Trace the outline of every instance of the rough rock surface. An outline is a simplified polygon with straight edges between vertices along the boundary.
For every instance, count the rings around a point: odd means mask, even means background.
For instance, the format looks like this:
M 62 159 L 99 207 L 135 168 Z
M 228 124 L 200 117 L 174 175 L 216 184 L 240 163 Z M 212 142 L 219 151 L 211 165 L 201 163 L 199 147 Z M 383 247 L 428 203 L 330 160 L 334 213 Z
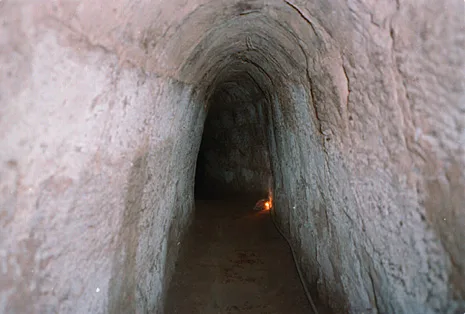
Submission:
M 193 210 L 195 164 L 210 100 L 225 82 L 232 82 L 234 95 L 242 94 L 240 83 L 246 75 L 262 93 L 261 108 L 272 177 L 272 194 L 281 225 L 292 240 L 312 293 L 337 312 L 408 313 L 463 313 L 465 309 L 465 55 L 464 2 L 415 0 L 395 1 L 295 1 L 117 0 L 20 1 L 3 0 L 0 9 L 0 313 L 74 313 L 159 312 L 163 307 L 163 298 L 178 248 L 177 243 L 189 224 Z M 253 142 L 243 144 L 252 151 Z

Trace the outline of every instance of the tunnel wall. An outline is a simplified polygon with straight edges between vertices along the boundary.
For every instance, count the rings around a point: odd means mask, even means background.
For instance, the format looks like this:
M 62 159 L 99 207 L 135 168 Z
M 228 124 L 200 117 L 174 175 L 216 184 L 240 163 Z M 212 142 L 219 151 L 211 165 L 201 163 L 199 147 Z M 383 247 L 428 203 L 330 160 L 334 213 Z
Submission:
M 79 22 L 88 27 L 98 20 L 89 15 L 99 8 L 83 5 L 84 10 L 76 3 L 64 2 L 64 6 L 51 2 L 36 3 L 11 1 L 1 4 L 1 41 L 0 120 L 0 313 L 156 313 L 162 303 L 164 290 L 173 266 L 183 233 L 189 224 L 193 206 L 193 186 L 196 155 L 200 141 L 205 110 L 191 101 L 191 87 L 178 81 L 147 72 L 143 68 L 121 63 L 116 54 L 102 45 L 93 43 L 92 31 L 80 29 Z
M 456 8 L 425 2 L 407 2 L 368 6 L 355 2 L 346 7 L 320 3 L 294 5 L 295 10 L 312 26 L 317 38 L 303 41 L 310 46 L 308 67 L 309 85 L 290 87 L 288 99 L 274 101 L 270 120 L 276 126 L 270 134 L 272 167 L 275 178 L 273 197 L 283 228 L 287 230 L 296 250 L 300 252 L 300 262 L 314 295 L 337 312 L 408 313 L 453 313 L 462 311 L 465 307 L 462 283 L 464 274 L 462 239 L 465 214 L 464 184 L 463 153 L 465 115 L 461 106 L 464 95 L 462 76 L 464 44 L 457 11 L 463 13 L 463 4 Z M 319 12 L 327 12 L 325 18 L 319 16 Z M 462 71 L 453 71 L 458 66 Z
M 107 313 L 121 308 L 136 312 L 159 311 L 178 245 L 192 210 L 195 160 L 207 107 L 202 101 L 202 84 L 211 85 L 214 71 L 231 60 L 227 54 L 248 49 L 248 54 L 237 57 L 262 61 L 261 73 L 272 83 L 262 84 L 272 95 L 266 112 L 273 179 L 273 195 L 280 224 L 291 239 L 312 294 L 337 312 L 410 313 L 461 313 L 464 307 L 465 177 L 464 86 L 464 3 L 459 1 L 301 1 L 233 2 L 173 1 L 169 3 L 114 1 L 110 4 L 87 0 L 55 2 L 1 1 L 0 132 L 0 270 L 4 279 L 0 285 L 0 313 L 48 312 L 73 313 Z M 287 53 L 295 60 L 286 64 Z

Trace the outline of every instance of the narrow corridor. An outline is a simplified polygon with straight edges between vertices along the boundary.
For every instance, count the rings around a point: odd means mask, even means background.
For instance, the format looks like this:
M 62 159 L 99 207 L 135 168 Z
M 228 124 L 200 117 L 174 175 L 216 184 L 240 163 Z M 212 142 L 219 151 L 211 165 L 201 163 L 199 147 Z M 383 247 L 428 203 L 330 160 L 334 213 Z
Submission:
M 168 294 L 165 311 L 166 314 L 250 313 L 284 313 L 288 314 L 313 313 L 307 300 L 294 265 L 291 252 L 288 245 L 275 228 L 268 211 L 252 212 L 254 200 L 233 202 L 203 200 L 196 203 L 196 215 L 189 239 L 182 250 Z

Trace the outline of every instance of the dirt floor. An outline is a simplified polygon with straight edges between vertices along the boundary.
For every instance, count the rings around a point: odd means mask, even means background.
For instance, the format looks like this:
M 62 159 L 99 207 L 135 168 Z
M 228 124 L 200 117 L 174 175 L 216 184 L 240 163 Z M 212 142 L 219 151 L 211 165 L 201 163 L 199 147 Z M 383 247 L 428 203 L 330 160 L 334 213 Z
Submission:
M 251 210 L 255 202 L 228 202 L 216 201 L 197 201 L 196 216 L 190 236 L 183 248 L 171 285 L 168 291 L 165 314 L 178 313 L 182 314 L 239 313 L 281 313 L 290 314 L 313 313 L 298 277 L 288 245 L 275 228 L 267 211 L 255 212 Z

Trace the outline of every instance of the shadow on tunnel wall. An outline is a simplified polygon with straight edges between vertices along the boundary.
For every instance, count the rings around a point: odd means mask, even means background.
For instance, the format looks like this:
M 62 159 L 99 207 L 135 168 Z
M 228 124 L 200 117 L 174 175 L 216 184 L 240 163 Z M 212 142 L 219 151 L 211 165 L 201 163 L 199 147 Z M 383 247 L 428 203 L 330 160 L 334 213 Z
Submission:
M 127 184 L 128 188 L 125 199 L 125 207 L 123 215 L 123 222 L 117 238 L 118 243 L 113 263 L 108 293 L 108 313 L 157 313 L 163 310 L 164 294 L 169 286 L 172 275 L 174 271 L 181 243 L 186 247 L 184 244 L 186 236 L 190 231 L 191 225 L 189 220 L 185 228 L 179 228 L 180 218 L 175 214 L 164 224 L 160 225 L 164 235 L 157 247 L 155 255 L 151 257 L 150 267 L 142 267 L 137 260 L 144 258 L 138 254 L 147 254 L 147 252 L 137 252 L 140 245 L 142 214 L 146 209 L 144 203 L 144 191 L 150 179 L 147 169 L 148 161 L 148 152 L 144 151 L 132 162 L 132 166 Z M 155 304 L 152 296 L 144 292 L 145 290 L 140 287 L 141 278 L 153 277 L 152 283 L 160 284 L 159 290 L 161 294 L 156 298 Z M 175 191 L 174 207 L 187 205 L 181 191 L 182 187 L 176 185 Z
M 125 200 L 125 207 L 123 215 L 123 222 L 118 237 L 118 249 L 113 263 L 112 272 L 108 293 L 108 313 L 135 313 L 136 309 L 136 292 L 137 278 L 136 260 L 139 237 L 139 232 L 138 228 L 142 206 L 142 200 L 146 178 L 147 153 L 145 152 L 133 161 L 133 165 L 130 171 L 129 179 L 127 184 L 128 188 Z

